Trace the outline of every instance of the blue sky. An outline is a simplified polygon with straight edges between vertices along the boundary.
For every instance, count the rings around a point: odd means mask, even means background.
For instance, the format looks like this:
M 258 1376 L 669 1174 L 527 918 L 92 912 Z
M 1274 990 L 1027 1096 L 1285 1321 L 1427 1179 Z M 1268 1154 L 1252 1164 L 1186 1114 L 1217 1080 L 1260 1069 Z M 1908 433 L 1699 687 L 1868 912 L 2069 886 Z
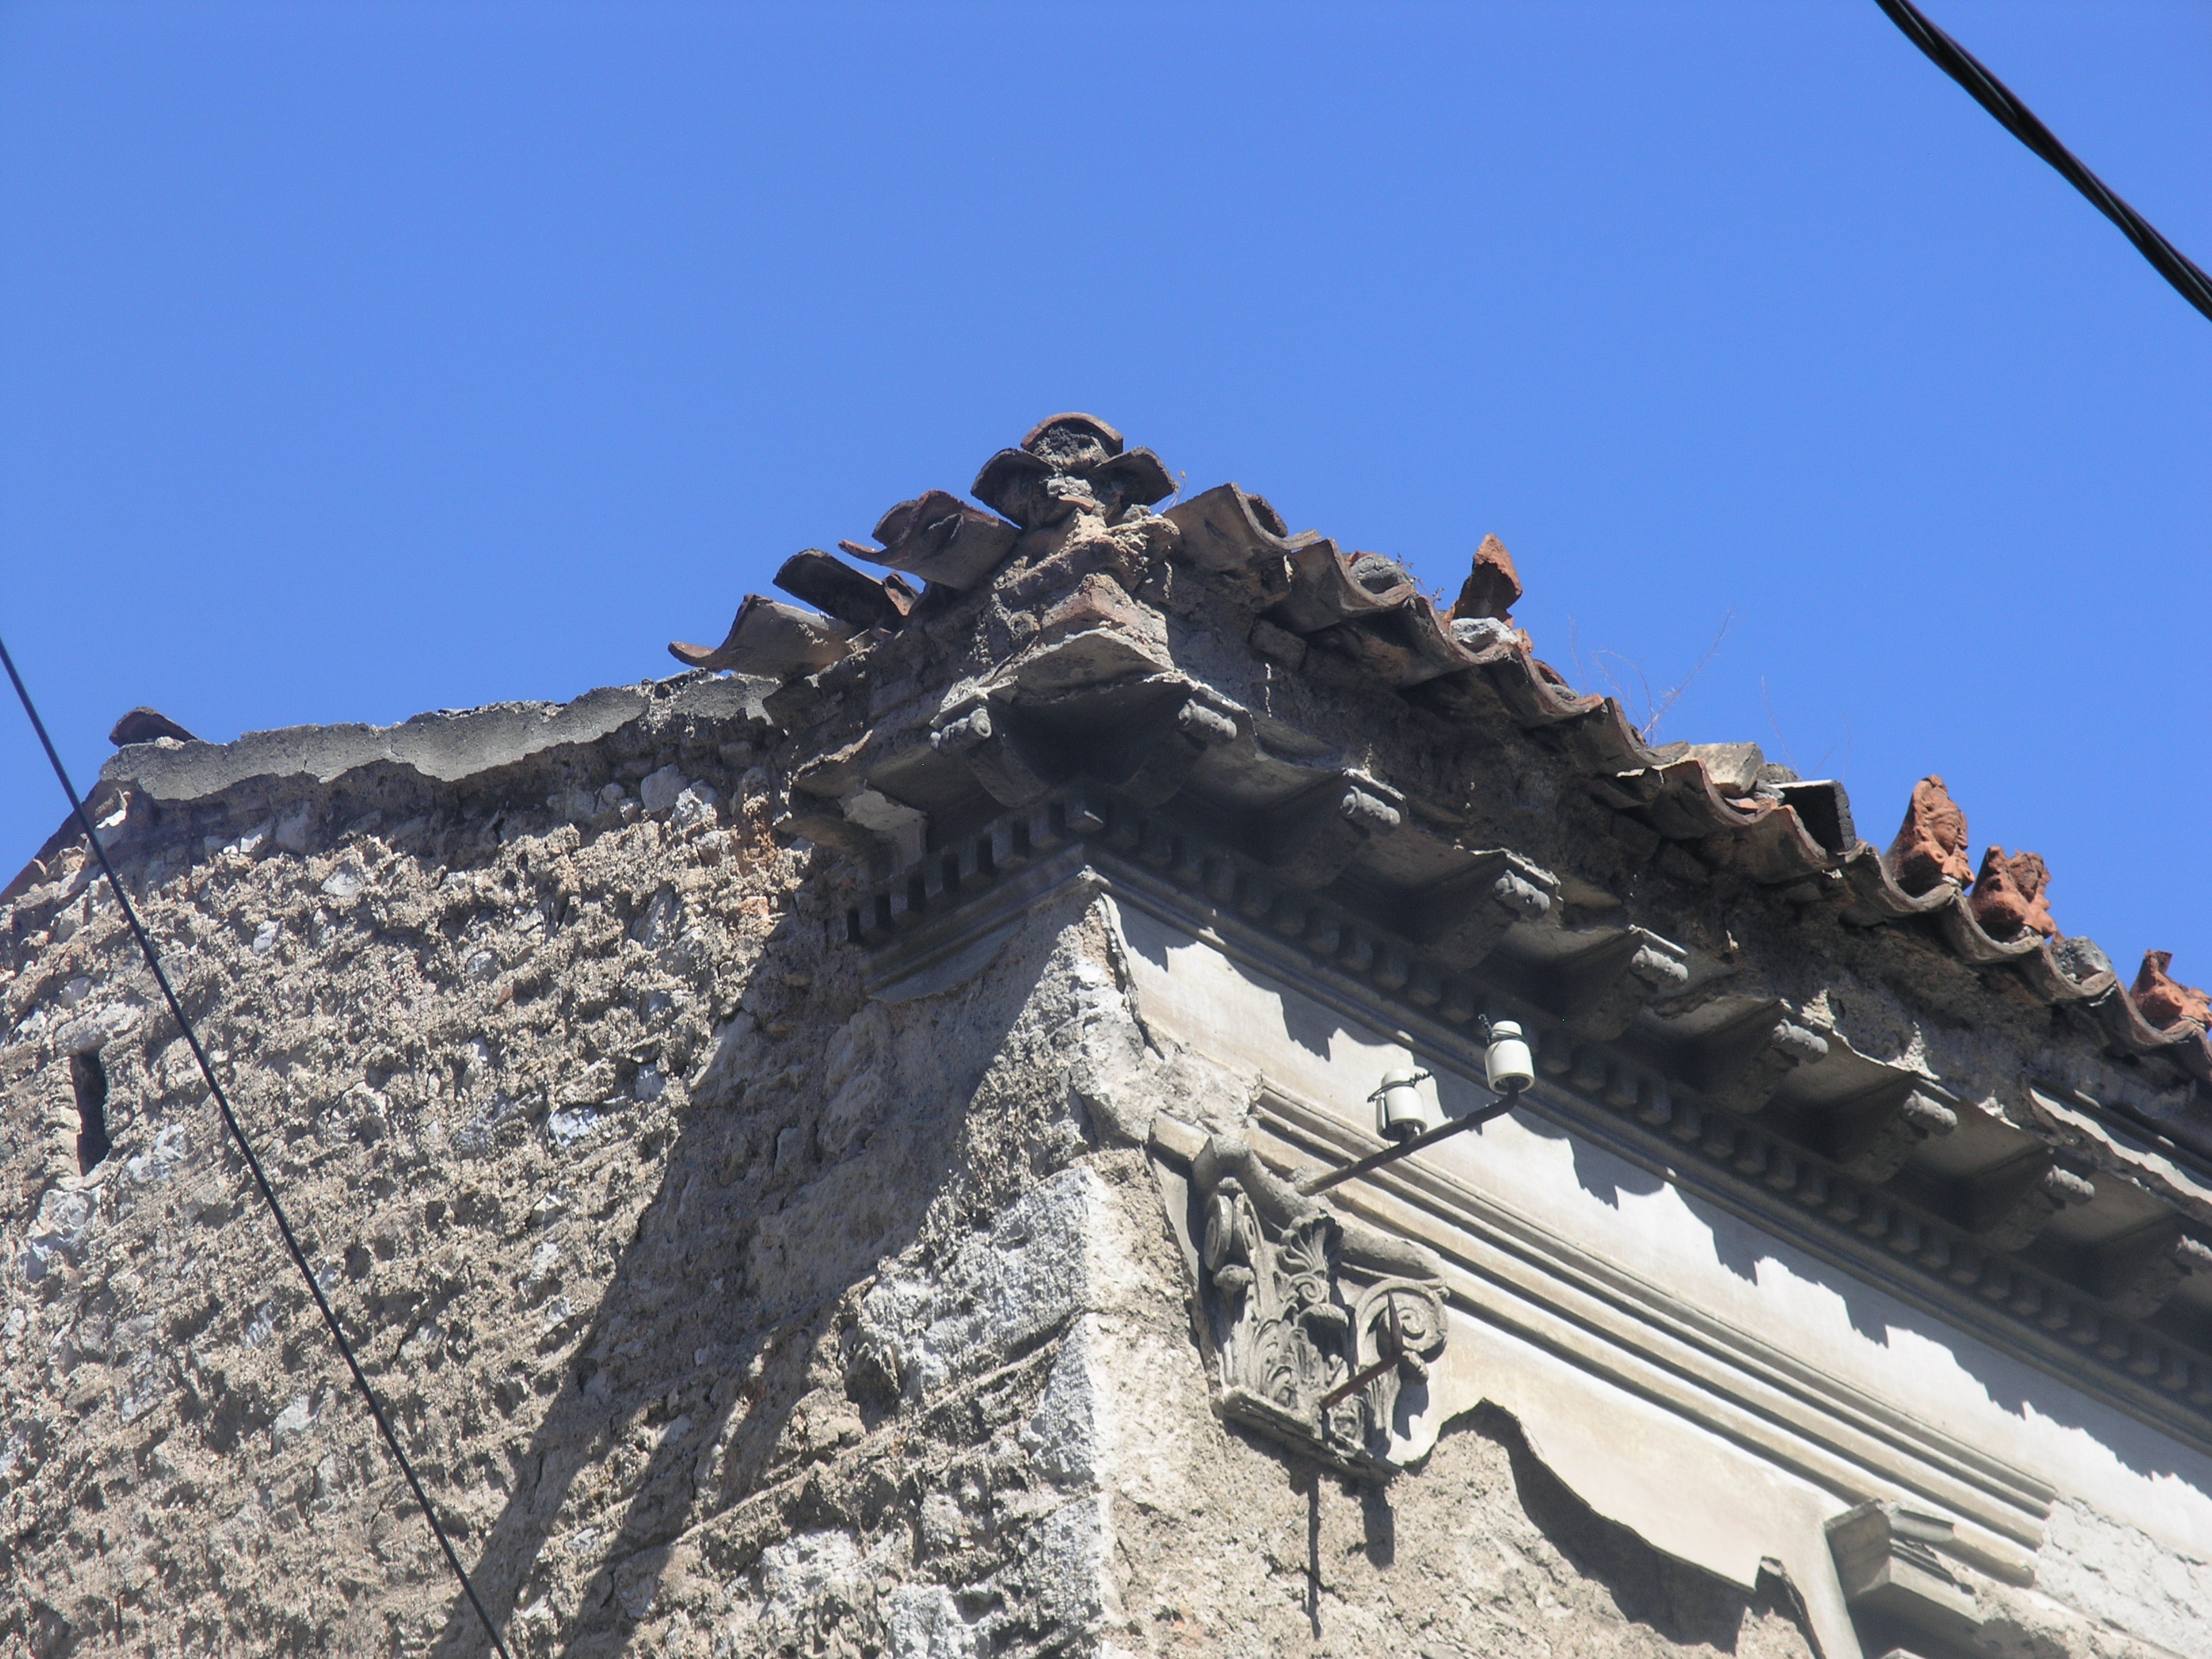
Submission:
M 1658 737 L 1756 740 L 1807 775 L 1844 777 L 1865 836 L 1886 842 L 1918 775 L 1947 776 L 1976 837 L 2047 856 L 2057 920 L 2123 960 L 2163 945 L 2184 979 L 2212 982 L 2205 626 L 2212 599 L 2212 332 L 2083 202 L 1910 47 L 1869 0 L 1532 5 L 231 5 L 15 4 L 0 12 L 0 624 L 82 779 L 122 709 L 149 702 L 204 736 L 578 692 L 672 672 L 667 639 L 718 640 L 738 600 L 795 549 L 864 535 L 885 506 L 934 485 L 962 489 L 983 457 L 1048 411 L 1090 409 L 1157 450 L 1197 489 L 1234 477 L 1307 526 L 1405 558 L 1432 587 L 1455 585 L 1485 531 L 1505 538 L 1530 590 L 1518 617 L 1572 681 L 1674 685 L 1733 620 Z M 2212 265 L 2212 9 L 2197 4 L 1929 3 L 1929 9 L 2185 252 Z M 52 830 L 61 807 L 18 716 L 0 715 L 0 880 Z

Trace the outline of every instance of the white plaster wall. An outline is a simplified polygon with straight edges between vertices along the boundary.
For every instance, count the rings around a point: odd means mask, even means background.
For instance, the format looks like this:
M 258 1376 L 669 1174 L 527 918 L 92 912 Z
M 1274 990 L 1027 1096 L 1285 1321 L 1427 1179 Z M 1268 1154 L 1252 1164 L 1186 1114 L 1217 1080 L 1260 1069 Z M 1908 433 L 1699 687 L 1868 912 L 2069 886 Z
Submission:
M 2054 1376 L 1958 1331 L 1771 1233 L 1681 1194 L 1674 1186 L 1522 1109 L 1424 1155 L 1494 1203 L 1911 1416 L 2057 1488 L 2062 1507 L 2037 1561 L 2038 1583 L 2098 1619 L 2188 1654 L 2212 1654 L 2212 1604 L 2190 1613 L 2191 1600 L 2212 1592 L 2212 1461 Z M 1502 1333 L 1455 1334 L 1455 1364 L 1481 1370 L 1487 1395 L 1523 1415 L 1548 1461 L 1595 1506 L 1661 1541 L 1637 1519 L 1673 1532 L 1698 1562 L 1742 1583 L 1767 1534 L 1718 1514 L 1674 1525 L 1703 1502 L 1685 1486 L 1686 1457 L 1710 1474 L 1716 1457 L 1742 1470 L 1741 1501 L 1817 1516 L 1844 1507 L 1831 1497 L 1624 1395 Z M 1437 1072 L 1443 1105 L 1453 1113 L 1487 1098 L 1470 1079 L 1386 1028 L 1364 1026 L 1131 905 L 1116 908 L 1137 1011 L 1155 1042 L 1180 1045 L 1372 1130 L 1367 1097 L 1386 1069 L 1413 1057 Z M 2159 1547 L 2157 1563 L 2134 1559 L 2115 1539 Z M 1613 1432 L 1594 1443 L 1593 1428 L 1609 1422 Z M 1685 1434 L 1712 1443 L 1689 1450 Z

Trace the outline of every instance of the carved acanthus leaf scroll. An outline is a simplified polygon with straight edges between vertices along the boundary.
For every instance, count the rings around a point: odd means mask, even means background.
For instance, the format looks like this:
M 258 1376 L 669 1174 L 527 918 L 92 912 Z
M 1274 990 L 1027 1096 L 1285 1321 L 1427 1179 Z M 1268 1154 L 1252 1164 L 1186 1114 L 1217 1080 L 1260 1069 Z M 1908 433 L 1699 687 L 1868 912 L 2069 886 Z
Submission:
M 1216 1135 L 1192 1163 L 1192 1221 L 1204 1278 L 1201 1295 L 1218 1413 L 1353 1474 L 1389 1474 L 1394 1431 L 1425 1403 L 1428 1368 L 1446 1344 L 1445 1311 L 1434 1265 L 1419 1248 L 1348 1225 L 1317 1201 L 1297 1194 L 1260 1164 L 1241 1139 Z

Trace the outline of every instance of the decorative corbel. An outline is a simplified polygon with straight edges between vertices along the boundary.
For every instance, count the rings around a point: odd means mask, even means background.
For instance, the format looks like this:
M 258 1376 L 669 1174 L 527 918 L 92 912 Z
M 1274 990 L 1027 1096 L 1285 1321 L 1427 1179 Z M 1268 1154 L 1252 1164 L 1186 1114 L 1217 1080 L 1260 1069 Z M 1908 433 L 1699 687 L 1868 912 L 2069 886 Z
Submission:
M 1706 1097 L 1713 1106 L 1743 1116 L 1763 1110 L 1786 1079 L 1801 1065 L 1815 1063 L 1826 1056 L 1829 1044 L 1823 1036 L 1784 1017 L 1778 1008 L 1769 1006 L 1709 1037 L 1704 1047 L 1698 1081 Z
M 1689 980 L 1686 949 L 1638 927 L 1604 937 L 1595 947 L 1559 963 L 1553 969 L 1553 1004 L 1573 1035 L 1589 1041 L 1609 1042 L 1619 1037 L 1646 1005 L 1683 990 Z
M 1397 792 L 1362 774 L 1347 772 L 1273 811 L 1266 827 L 1262 857 L 1274 877 L 1286 886 L 1308 891 L 1325 887 L 1343 872 L 1374 835 L 1393 832 L 1403 823 L 1404 799 Z
M 1950 1570 L 1936 1547 L 1951 1541 L 1954 1529 L 1951 1521 L 1884 1500 L 1864 1503 L 1827 1522 L 1826 1528 L 1844 1598 L 1855 1613 L 1889 1617 L 1946 1640 L 1957 1640 L 1978 1628 L 1980 1620 L 1972 1593 Z
M 1017 739 L 1004 710 L 994 710 L 986 696 L 978 693 L 948 706 L 933 723 L 928 743 L 933 751 L 963 760 L 979 783 L 1001 805 L 1015 809 L 1035 804 L 1066 776 L 1066 771 Z
M 2179 1220 L 2169 1217 L 2157 1220 L 2131 1235 L 2106 1243 L 2096 1252 L 2096 1279 L 2101 1297 L 2130 1318 L 2147 1319 L 2161 1309 L 2187 1276 L 2212 1271 L 2212 1249 L 2182 1233 Z
M 1241 707 L 1200 684 L 1188 685 L 1185 696 L 1162 714 L 1132 726 L 1121 738 L 1106 744 L 1091 769 L 1101 782 L 1140 806 L 1155 807 L 1163 805 L 1180 790 L 1194 763 L 1211 750 L 1233 743 L 1249 730 L 1250 717 Z
M 1492 953 L 1515 923 L 1538 921 L 1552 908 L 1557 885 L 1540 871 L 1519 864 L 1504 851 L 1478 854 L 1474 866 L 1422 894 L 1419 910 L 1408 919 L 1408 931 L 1416 941 L 1454 969 L 1470 972 Z
M 2088 1203 L 2096 1194 L 2093 1182 L 2055 1164 L 2048 1150 L 2036 1148 L 1978 1178 L 1969 1193 L 1966 1209 L 1969 1228 L 1981 1243 L 1991 1249 L 2009 1252 L 2025 1249 L 2063 1208 Z
M 1892 1179 L 1926 1139 L 1950 1134 L 1958 1125 L 1957 1113 L 1929 1094 L 1912 1085 L 1908 1079 L 1881 1085 L 1834 1108 L 1829 1115 L 1827 1152 L 1845 1173 L 1876 1185 Z

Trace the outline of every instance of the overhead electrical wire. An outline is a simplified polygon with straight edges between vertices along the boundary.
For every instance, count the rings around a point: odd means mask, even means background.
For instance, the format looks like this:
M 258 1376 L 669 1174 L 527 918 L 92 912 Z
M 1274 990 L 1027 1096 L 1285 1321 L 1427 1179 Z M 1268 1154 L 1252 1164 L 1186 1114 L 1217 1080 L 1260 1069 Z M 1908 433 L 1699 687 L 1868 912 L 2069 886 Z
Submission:
M 317 1279 L 273 1187 L 232 1108 L 222 1086 L 163 969 L 156 948 L 132 905 L 5 644 L 0 639 L 0 659 L 64 790 L 73 813 L 118 903 L 159 988 L 208 1085 L 222 1119 L 276 1224 L 288 1253 L 301 1275 L 357 1389 L 410 1489 L 447 1562 L 500 1659 L 511 1659 L 499 1632 L 438 1519 L 421 1482 Z
M 444 1528 L 379 1399 L 313 1271 L 289 1218 L 161 966 L 159 954 L 119 879 L 11 656 L 0 639 L 0 659 L 160 990 L 209 1087 L 211 1096 L 362 1398 L 414 1496 L 447 1563 L 501 1659 L 511 1659 L 501 1636 Z M 1875 0 L 1900 31 L 2019 140 L 2048 163 L 2125 234 L 2151 265 L 2199 312 L 2212 319 L 2212 279 L 2068 150 L 2003 83 L 1908 0 Z
M 2149 264 L 2199 312 L 2212 319 L 2212 279 L 2072 155 L 2002 82 L 1908 0 L 1875 0 L 1877 3 L 1914 45 L 1961 86 L 2007 130 L 2057 172 L 2125 234 Z

